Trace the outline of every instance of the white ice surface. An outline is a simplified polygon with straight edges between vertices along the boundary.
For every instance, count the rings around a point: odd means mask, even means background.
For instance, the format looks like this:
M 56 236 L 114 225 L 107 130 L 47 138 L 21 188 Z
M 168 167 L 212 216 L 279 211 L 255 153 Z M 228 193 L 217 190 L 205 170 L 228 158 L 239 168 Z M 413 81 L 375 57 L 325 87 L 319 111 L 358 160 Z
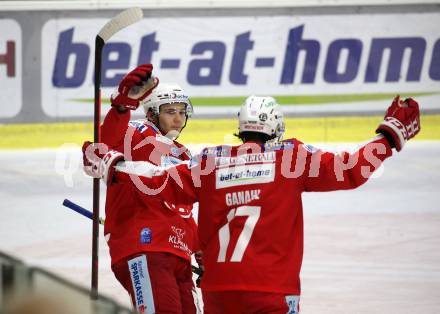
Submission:
M 415 313 L 432 314 L 440 312 L 440 142 L 420 142 L 414 141 L 407 144 L 403 151 L 385 162 L 382 176 L 372 179 L 357 190 L 326 193 L 304 193 L 305 249 L 302 276 L 302 293 L 301 304 L 302 314 L 339 313 L 384 313 Z M 43 267 L 86 287 L 90 285 L 91 247 L 92 221 L 62 206 L 64 197 L 90 209 L 92 201 L 92 180 L 82 175 L 80 148 L 69 149 L 16 151 L 0 151 L 0 250 L 20 258 L 29 264 Z M 107 247 L 101 232 L 99 291 L 125 305 L 129 304 L 128 297 L 113 277 Z M 102 210 L 104 206 L 104 188 L 102 184 Z M 60 175 L 68 169 L 71 176 Z

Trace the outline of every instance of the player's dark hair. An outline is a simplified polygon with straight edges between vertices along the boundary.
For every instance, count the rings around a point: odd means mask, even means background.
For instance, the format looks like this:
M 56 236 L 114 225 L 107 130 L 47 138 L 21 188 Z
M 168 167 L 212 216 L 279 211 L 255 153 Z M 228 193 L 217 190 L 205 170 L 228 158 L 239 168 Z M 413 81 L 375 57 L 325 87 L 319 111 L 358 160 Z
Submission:
M 274 139 L 276 136 L 275 134 L 271 136 L 268 135 L 263 133 L 258 132 L 244 131 L 245 132 L 235 133 L 234 135 L 244 142 L 258 142 L 265 143 L 270 140 Z

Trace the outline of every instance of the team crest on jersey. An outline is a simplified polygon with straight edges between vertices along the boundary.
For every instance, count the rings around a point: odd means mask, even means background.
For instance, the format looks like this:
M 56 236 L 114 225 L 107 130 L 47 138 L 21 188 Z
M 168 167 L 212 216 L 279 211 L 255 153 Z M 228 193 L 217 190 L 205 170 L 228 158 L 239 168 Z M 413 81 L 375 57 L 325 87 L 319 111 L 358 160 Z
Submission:
M 174 232 L 169 236 L 169 244 L 175 248 L 183 251 L 189 256 L 191 256 L 192 252 L 189 248 L 184 238 L 185 234 L 185 230 L 182 229 L 175 226 L 171 226 L 171 230 Z
M 181 240 L 182 240 L 184 235 L 185 235 L 185 231 L 183 229 L 175 227 L 176 226 L 173 226 L 171 227 L 174 232 L 177 236 L 178 239 Z
M 144 228 L 141 230 L 140 237 L 140 242 L 143 244 L 150 244 L 152 241 L 152 232 L 150 228 Z

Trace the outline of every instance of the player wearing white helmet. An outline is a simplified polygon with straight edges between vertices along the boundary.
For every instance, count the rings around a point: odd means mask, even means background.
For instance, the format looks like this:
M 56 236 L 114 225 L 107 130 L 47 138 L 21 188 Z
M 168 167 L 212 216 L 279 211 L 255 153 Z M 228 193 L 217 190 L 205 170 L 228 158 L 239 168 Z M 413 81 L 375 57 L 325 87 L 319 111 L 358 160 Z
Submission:
M 278 104 L 274 98 L 266 96 L 266 97 L 253 96 L 248 97 L 243 104 L 238 115 L 239 125 L 239 132 L 238 137 L 245 141 L 249 141 L 255 137 L 255 133 L 258 133 L 260 138 L 265 142 L 272 140 L 281 140 L 285 130 L 285 126 L 282 113 Z
M 173 140 L 177 138 L 182 130 L 186 125 L 188 118 L 190 118 L 193 111 L 193 107 L 189 98 L 189 97 L 179 85 L 175 84 L 166 84 L 162 83 L 153 90 L 151 94 L 141 101 L 143 107 L 147 118 L 156 125 L 165 136 Z
M 141 313 L 196 313 L 197 308 L 193 294 L 194 285 L 192 280 L 191 255 L 198 250 L 198 243 L 196 225 L 191 213 L 184 215 L 171 210 L 172 205 L 184 209 L 188 207 L 177 203 L 167 204 L 157 197 L 144 194 L 140 197 L 130 185 L 114 182 L 107 185 L 106 208 L 106 220 L 104 231 L 110 251 L 112 269 L 116 277 L 130 295 L 134 308 Z M 120 83 L 118 89 L 111 97 L 112 108 L 106 116 L 102 128 L 102 141 L 112 149 L 125 154 L 135 161 L 147 161 L 159 166 L 167 166 L 180 163 L 190 158 L 190 153 L 184 146 L 175 140 L 183 129 L 192 112 L 192 107 L 189 97 L 178 85 L 159 83 L 158 79 L 152 75 L 152 64 L 139 66 L 124 77 Z M 130 121 L 131 110 L 136 110 L 141 103 L 146 115 L 145 119 Z M 85 143 L 85 151 L 90 143 Z

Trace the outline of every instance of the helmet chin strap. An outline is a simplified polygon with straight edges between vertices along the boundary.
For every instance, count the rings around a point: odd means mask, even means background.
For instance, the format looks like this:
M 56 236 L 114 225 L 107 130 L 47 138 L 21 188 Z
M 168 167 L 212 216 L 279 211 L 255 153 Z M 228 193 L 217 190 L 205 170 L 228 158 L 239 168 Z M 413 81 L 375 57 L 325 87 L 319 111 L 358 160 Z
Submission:
M 173 141 L 177 139 L 180 134 L 180 132 L 176 130 L 170 130 L 171 131 L 167 132 L 167 134 L 163 135 Z

